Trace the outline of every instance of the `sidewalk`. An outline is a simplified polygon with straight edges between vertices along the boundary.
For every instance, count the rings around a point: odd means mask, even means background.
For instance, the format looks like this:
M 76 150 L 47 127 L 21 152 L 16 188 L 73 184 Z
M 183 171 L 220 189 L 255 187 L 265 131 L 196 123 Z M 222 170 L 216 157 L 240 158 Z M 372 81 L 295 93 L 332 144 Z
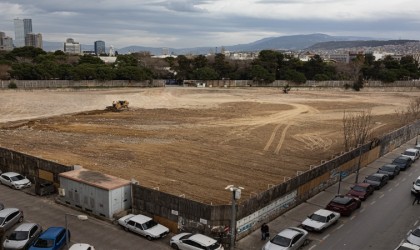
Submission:
M 267 224 L 270 226 L 270 236 L 272 237 L 285 228 L 292 226 L 299 226 L 304 219 L 317 209 L 324 208 L 327 204 L 338 192 L 338 182 L 323 191 L 287 212 Z M 387 154 L 376 160 L 360 170 L 358 178 L 359 182 L 363 181 L 366 176 L 376 172 L 379 167 L 387 163 L 389 163 L 406 149 L 415 145 L 416 139 L 414 138 Z M 252 250 L 257 249 L 261 250 L 266 241 L 262 241 L 260 230 L 258 229 L 236 243 L 235 249 L 244 250 Z M 353 173 L 342 180 L 340 186 L 340 193 L 343 194 L 350 190 L 350 186 L 355 182 L 357 174 Z

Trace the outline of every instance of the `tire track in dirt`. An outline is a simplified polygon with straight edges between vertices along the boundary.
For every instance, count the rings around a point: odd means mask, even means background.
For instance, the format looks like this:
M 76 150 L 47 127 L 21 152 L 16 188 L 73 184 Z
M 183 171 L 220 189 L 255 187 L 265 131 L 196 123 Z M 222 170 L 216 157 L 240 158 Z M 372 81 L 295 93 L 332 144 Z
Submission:
M 281 122 L 274 129 L 263 150 L 268 151 L 278 133 L 279 129 L 281 125 L 285 125 L 285 126 L 281 133 L 279 141 L 274 151 L 275 154 L 279 154 L 283 144 L 289 128 L 294 125 L 295 121 L 301 119 L 298 117 L 302 114 L 307 114 L 309 115 L 319 113 L 319 111 L 307 105 L 299 104 L 292 104 L 293 109 L 285 111 L 280 112 L 264 120 L 264 122 L 258 126 L 254 126 L 253 129 L 268 124 L 272 123 Z

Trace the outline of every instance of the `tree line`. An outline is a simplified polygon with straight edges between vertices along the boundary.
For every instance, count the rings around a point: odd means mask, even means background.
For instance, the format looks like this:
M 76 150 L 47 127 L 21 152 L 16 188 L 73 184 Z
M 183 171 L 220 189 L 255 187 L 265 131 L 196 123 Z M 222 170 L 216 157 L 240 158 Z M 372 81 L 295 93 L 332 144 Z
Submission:
M 187 80 L 216 80 L 220 79 L 245 80 L 252 80 L 256 82 L 269 83 L 278 80 L 285 80 L 295 83 L 303 83 L 309 80 L 321 81 L 334 80 L 352 80 L 358 87 L 362 87 L 364 80 L 378 80 L 384 82 L 391 82 L 399 80 L 419 79 L 420 74 L 418 62 L 411 56 L 403 56 L 398 60 L 391 56 L 376 61 L 372 54 L 360 54 L 348 63 L 332 62 L 325 61 L 318 55 L 314 55 L 307 61 L 303 61 L 289 54 L 271 50 L 264 50 L 259 52 L 258 57 L 252 60 L 233 60 L 220 53 L 208 56 L 200 55 L 193 56 L 181 55 L 176 57 L 154 58 L 147 52 L 134 53 L 126 55 L 118 55 L 114 63 L 107 64 L 99 58 L 93 55 L 70 55 L 60 51 L 46 52 L 39 48 L 29 47 L 21 47 L 8 52 L 4 51 L 0 52 L 0 79 L 37 80 L 49 80 L 53 79 L 66 80 L 126 80 L 141 81 L 155 79 L 170 79 L 180 83 Z

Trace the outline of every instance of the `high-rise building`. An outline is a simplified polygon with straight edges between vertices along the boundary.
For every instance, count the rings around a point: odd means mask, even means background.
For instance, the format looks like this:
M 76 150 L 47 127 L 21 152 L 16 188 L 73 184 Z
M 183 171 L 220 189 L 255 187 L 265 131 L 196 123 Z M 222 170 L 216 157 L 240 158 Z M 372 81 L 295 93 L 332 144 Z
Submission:
M 74 54 L 81 54 L 81 45 L 77 42 L 73 41 L 75 40 L 71 38 L 68 38 L 64 44 L 64 51 L 65 53 Z
M 94 42 L 94 46 L 95 54 L 98 55 L 105 54 L 105 42 L 103 41 L 96 41 Z
M 21 47 L 25 46 L 25 38 L 28 33 L 32 33 L 32 20 L 30 19 L 14 19 L 15 35 L 15 47 Z
M 32 46 L 37 48 L 41 48 L 42 50 L 42 35 L 40 33 L 36 34 L 32 33 L 27 33 L 25 37 L 25 46 Z
M 13 40 L 11 37 L 5 36 L 7 35 L 3 32 L 0 32 L 0 50 L 13 50 Z

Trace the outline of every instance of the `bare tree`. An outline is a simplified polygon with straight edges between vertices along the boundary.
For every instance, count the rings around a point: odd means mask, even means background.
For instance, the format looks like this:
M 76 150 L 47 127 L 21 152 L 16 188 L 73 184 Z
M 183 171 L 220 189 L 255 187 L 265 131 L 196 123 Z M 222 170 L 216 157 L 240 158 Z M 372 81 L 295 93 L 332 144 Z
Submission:
M 369 139 L 371 131 L 372 124 L 372 116 L 371 109 L 361 110 L 363 111 L 348 112 L 344 111 L 343 116 L 343 125 L 344 143 L 344 147 L 345 151 L 347 151 L 354 147 L 356 147 L 360 144 L 364 143 Z
M 403 126 L 408 124 L 420 118 L 420 97 L 416 97 L 411 99 L 407 107 L 395 110 L 398 119 Z

